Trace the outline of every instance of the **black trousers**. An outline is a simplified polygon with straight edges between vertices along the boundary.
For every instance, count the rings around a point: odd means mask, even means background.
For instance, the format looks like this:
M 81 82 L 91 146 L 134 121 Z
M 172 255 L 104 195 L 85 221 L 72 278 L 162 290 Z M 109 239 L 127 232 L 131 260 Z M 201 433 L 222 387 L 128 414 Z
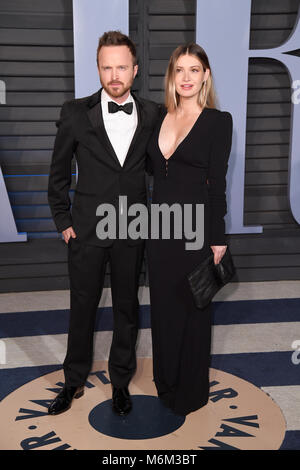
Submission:
M 138 294 L 138 282 L 143 258 L 144 242 L 130 247 L 125 240 L 115 240 L 110 247 L 101 247 L 84 244 L 76 239 L 71 238 L 68 245 L 68 262 L 70 282 L 70 318 L 68 338 L 67 353 L 63 364 L 65 377 L 65 385 L 70 386 L 77 386 L 84 385 L 92 366 L 93 356 L 93 342 L 96 312 L 102 293 L 107 262 L 110 262 L 111 274 L 111 287 L 114 325 L 112 342 L 109 356 L 108 365 L 111 383 L 116 387 L 124 387 L 128 385 L 136 369 L 136 342 L 138 330 L 138 315 L 139 311 Z

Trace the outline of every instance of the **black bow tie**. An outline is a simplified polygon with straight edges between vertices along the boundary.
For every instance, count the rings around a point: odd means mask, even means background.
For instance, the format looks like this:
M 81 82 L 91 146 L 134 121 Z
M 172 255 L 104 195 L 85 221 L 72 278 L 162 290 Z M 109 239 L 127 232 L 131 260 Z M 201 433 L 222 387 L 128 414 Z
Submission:
M 116 103 L 112 101 L 108 102 L 108 109 L 109 113 L 115 113 L 119 111 L 123 111 L 127 114 L 131 114 L 133 110 L 133 103 L 131 102 L 124 105 L 119 105 Z

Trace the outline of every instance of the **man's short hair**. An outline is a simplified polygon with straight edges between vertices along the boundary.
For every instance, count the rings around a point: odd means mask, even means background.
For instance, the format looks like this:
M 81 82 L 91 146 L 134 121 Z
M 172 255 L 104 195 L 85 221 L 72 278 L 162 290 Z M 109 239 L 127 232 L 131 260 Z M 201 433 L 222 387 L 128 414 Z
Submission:
M 100 50 L 103 46 L 119 46 L 124 45 L 128 47 L 133 57 L 133 65 L 137 65 L 137 61 L 136 48 L 134 44 L 128 36 L 124 34 L 119 31 L 108 31 L 103 34 L 99 39 L 99 41 L 97 51 L 97 65 L 99 68 L 98 58 Z

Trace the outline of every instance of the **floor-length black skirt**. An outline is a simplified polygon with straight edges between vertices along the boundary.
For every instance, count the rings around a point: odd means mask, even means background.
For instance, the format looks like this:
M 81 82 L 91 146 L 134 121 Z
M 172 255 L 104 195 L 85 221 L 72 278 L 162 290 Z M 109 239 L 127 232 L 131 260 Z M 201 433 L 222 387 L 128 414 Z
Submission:
M 158 395 L 166 406 L 172 409 L 176 414 L 185 415 L 202 407 L 208 402 L 211 337 L 211 303 L 204 309 L 196 308 L 186 276 L 207 256 L 212 253 L 210 249 L 204 249 L 197 251 L 188 251 L 184 249 L 184 240 L 147 240 L 146 248 L 149 277 L 151 312 L 153 367 L 153 375 Z

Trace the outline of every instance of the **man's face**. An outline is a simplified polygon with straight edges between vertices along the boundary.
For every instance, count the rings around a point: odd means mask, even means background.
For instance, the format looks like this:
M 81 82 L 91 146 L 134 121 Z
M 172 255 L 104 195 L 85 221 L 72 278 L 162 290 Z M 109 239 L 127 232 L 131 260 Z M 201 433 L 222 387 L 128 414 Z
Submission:
M 98 57 L 98 70 L 101 83 L 106 92 L 113 98 L 118 99 L 128 94 L 138 70 L 138 66 L 133 64 L 133 57 L 129 48 L 125 45 L 119 46 L 104 46 L 100 49 Z

